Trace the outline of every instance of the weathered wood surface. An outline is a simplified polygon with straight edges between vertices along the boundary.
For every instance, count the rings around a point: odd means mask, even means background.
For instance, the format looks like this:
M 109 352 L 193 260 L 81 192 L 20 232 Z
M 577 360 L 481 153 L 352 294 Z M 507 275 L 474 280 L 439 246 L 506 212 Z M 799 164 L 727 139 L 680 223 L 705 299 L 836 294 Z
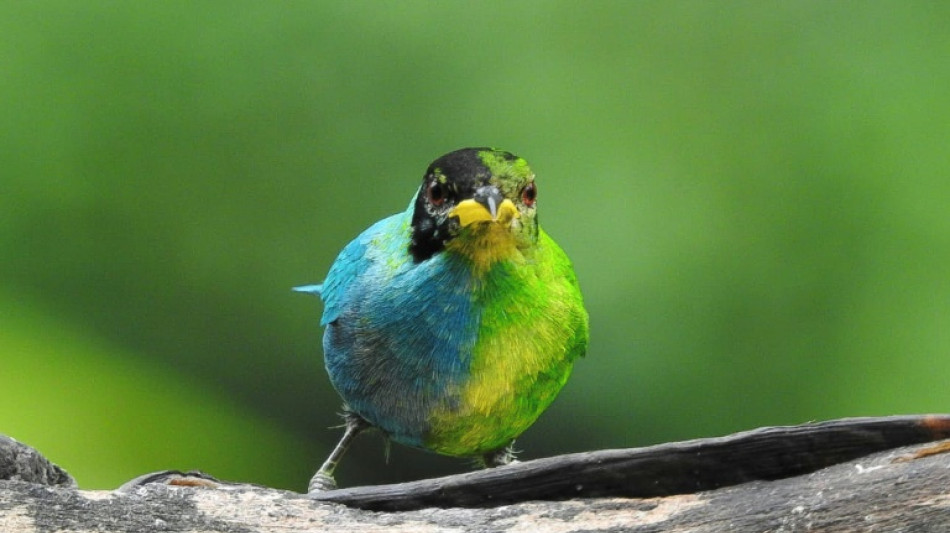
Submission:
M 494 506 L 530 500 L 556 500 L 613 496 L 650 497 L 698 492 L 758 480 L 770 480 L 795 476 L 880 451 L 906 445 L 950 438 L 950 416 L 928 415 L 845 419 L 795 426 L 763 428 L 718 438 L 699 439 L 634 449 L 606 450 L 564 455 L 447 477 L 400 484 L 336 490 L 320 494 L 317 498 L 372 510 L 413 510 L 427 507 Z
M 4 435 L 0 435 L 0 480 L 11 480 L 24 481 L 46 485 L 58 485 L 76 487 L 76 482 L 66 471 L 51 462 L 36 450 L 29 446 Z
M 532 461 L 488 471 L 513 487 L 521 483 L 522 489 L 506 492 L 509 503 L 501 506 L 496 498 L 471 501 L 476 507 L 428 507 L 407 511 L 370 511 L 289 492 L 238 484 L 219 483 L 197 476 L 147 475 L 117 491 L 83 491 L 40 475 L 31 484 L 21 472 L 12 481 L 0 481 L 0 532 L 13 533 L 48 531 L 219 531 L 223 532 L 337 530 L 372 531 L 675 531 L 950 531 L 950 441 L 933 442 L 950 429 L 950 416 L 846 420 L 791 428 L 769 428 L 722 438 L 699 440 L 642 449 L 595 452 Z M 600 488 L 593 492 L 578 491 L 584 499 L 564 499 L 570 494 L 554 491 L 553 500 L 519 499 L 519 495 L 535 494 L 528 487 L 539 484 L 544 492 L 557 484 L 546 480 L 592 475 L 600 471 L 606 478 L 584 478 Z M 325 499 L 379 501 L 382 493 L 409 494 L 427 485 L 410 484 L 344 489 L 319 495 Z M 660 494 L 693 479 L 697 487 L 732 486 L 687 494 L 658 497 L 622 497 L 631 477 L 638 480 L 631 486 L 648 487 L 650 478 Z M 455 491 L 487 481 L 466 475 L 421 481 Z M 559 476 L 534 478 L 527 473 L 546 470 L 561 461 L 570 467 Z M 418 501 L 423 502 L 439 491 L 427 487 Z M 626 453 L 629 459 L 611 464 L 609 458 Z M 907 440 L 926 443 L 892 448 Z M 867 456 L 859 450 L 882 450 Z M 615 473 L 619 467 L 629 469 L 622 475 Z M 597 453 L 604 459 L 597 468 Z M 5 461 L 0 455 L 0 474 Z

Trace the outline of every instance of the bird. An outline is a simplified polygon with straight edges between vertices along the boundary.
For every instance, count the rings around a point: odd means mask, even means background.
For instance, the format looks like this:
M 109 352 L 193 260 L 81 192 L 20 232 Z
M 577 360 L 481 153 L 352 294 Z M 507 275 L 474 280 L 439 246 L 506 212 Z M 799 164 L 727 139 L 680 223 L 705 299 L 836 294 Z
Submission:
M 514 439 L 531 426 L 556 397 L 571 374 L 575 361 L 587 353 L 590 323 L 571 260 L 538 223 L 538 188 L 535 174 L 523 158 L 493 148 L 464 148 L 443 155 L 429 165 L 407 210 L 374 223 L 342 249 L 321 284 L 295 287 L 296 291 L 318 295 L 323 300 L 323 356 L 330 381 L 343 401 L 344 434 L 309 483 L 308 493 L 336 489 L 335 470 L 354 437 L 370 427 L 381 431 L 388 440 L 447 456 L 473 458 L 485 468 L 512 463 Z

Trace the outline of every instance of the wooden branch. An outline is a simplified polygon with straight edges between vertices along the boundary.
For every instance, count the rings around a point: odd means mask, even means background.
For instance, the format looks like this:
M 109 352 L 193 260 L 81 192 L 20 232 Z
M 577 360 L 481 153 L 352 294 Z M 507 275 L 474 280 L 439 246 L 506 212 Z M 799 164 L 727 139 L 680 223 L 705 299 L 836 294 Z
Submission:
M 73 487 L 77 486 L 75 480 L 63 469 L 52 463 L 36 450 L 9 437 L 0 434 L 0 480 L 13 480 L 22 481 L 44 485 L 59 485 Z
M 719 438 L 700 439 L 635 449 L 607 450 L 558 456 L 447 477 L 400 484 L 337 490 L 317 495 L 317 499 L 373 510 L 410 510 L 428 507 L 494 506 L 530 500 L 556 500 L 613 496 L 648 497 L 698 492 L 756 480 L 770 480 L 799 475 L 876 452 L 904 445 L 950 438 L 950 416 L 929 416 L 854 418 L 796 426 L 763 428 Z
M 343 529 L 402 531 L 437 530 L 477 531 L 558 530 L 692 531 L 697 532 L 749 530 L 753 531 L 950 530 L 950 441 L 928 442 L 950 437 L 950 415 L 845 420 L 784 428 L 766 428 L 722 438 L 704 439 L 631 450 L 609 450 L 544 459 L 468 474 L 397 485 L 343 489 L 310 496 L 248 485 L 220 482 L 206 475 L 165 472 L 142 476 L 115 491 L 83 491 L 57 481 L 63 478 L 32 469 L 33 461 L 52 473 L 56 467 L 37 454 L 27 455 L 17 442 L 16 461 L 5 455 L 11 448 L 0 438 L 0 476 L 14 471 L 8 465 L 19 465 L 11 481 L 0 481 L 0 531 L 12 533 L 47 531 L 269 531 Z M 417 509 L 406 511 L 368 511 L 355 507 Z

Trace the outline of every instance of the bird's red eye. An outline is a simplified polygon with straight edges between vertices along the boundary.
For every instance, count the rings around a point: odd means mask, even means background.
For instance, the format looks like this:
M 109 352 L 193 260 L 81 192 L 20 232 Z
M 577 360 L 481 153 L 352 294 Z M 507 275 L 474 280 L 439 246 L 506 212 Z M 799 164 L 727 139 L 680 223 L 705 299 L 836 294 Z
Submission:
M 525 206 L 529 207 L 533 207 L 536 201 L 537 195 L 537 187 L 533 181 L 525 186 L 522 192 L 522 200 Z
M 437 207 L 443 204 L 446 198 L 446 190 L 445 185 L 437 181 L 431 181 L 427 188 L 427 197 L 430 204 Z

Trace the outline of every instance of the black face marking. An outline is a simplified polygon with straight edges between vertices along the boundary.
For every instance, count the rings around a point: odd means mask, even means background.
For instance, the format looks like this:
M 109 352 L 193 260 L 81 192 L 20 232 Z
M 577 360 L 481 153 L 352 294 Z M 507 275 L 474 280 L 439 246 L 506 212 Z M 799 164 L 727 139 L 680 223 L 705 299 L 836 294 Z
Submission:
M 461 201 L 473 197 L 478 188 L 489 183 L 492 174 L 479 157 L 480 152 L 492 150 L 488 148 L 466 148 L 449 153 L 432 162 L 425 173 L 422 186 L 415 202 L 412 223 L 412 235 L 409 250 L 416 262 L 426 260 L 445 248 L 446 243 L 454 237 L 459 230 L 457 218 L 449 218 L 448 213 Z M 516 156 L 504 153 L 513 160 Z

